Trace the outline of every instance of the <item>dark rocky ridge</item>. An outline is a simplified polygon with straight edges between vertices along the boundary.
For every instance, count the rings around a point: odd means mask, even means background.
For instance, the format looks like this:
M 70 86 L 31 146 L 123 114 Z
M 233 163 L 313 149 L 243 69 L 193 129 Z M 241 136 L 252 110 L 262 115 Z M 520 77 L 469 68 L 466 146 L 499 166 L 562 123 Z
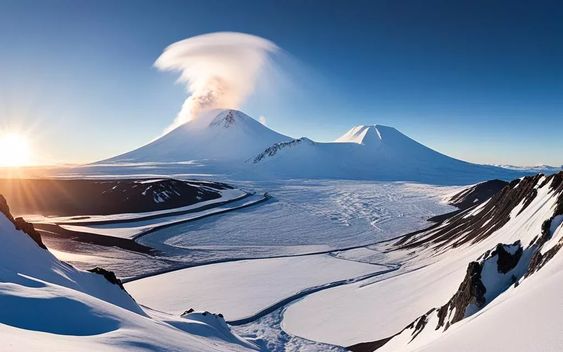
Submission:
M 450 204 L 460 209 L 464 210 L 481 203 L 492 197 L 510 183 L 499 179 L 494 179 L 477 184 L 462 191 L 451 197 Z
M 33 224 L 26 222 L 22 217 L 14 218 L 11 213 L 10 209 L 4 196 L 0 194 L 0 211 L 7 219 L 13 223 L 16 230 L 20 230 L 26 234 L 38 245 L 43 249 L 47 249 L 47 248 L 42 241 L 41 236 L 34 228 Z
M 235 116 L 235 112 L 233 110 L 229 110 L 225 116 L 224 117 L 219 115 L 219 116 L 214 119 L 209 125 L 210 126 L 221 126 L 224 128 L 228 128 L 233 125 L 235 124 L 236 120 Z
M 488 303 L 485 297 L 487 290 L 481 276 L 484 264 L 488 260 L 492 260 L 496 259 L 497 272 L 501 274 L 506 274 L 513 270 L 517 265 L 523 254 L 523 249 L 519 241 L 511 245 L 498 244 L 493 251 L 485 253 L 482 260 L 469 263 L 466 274 L 458 289 L 450 301 L 443 306 L 438 311 L 439 322 L 436 329 L 444 327 L 444 331 L 448 329 L 450 325 L 455 323 L 463 319 L 468 316 L 468 308 L 473 304 L 478 311 L 483 308 Z M 517 247 L 516 251 L 512 255 L 506 248 L 509 247 Z M 505 289 L 510 286 L 509 284 Z
M 396 243 L 398 249 L 411 248 L 428 245 L 433 245 L 447 249 L 447 247 L 456 247 L 462 244 L 481 241 L 506 224 L 510 219 L 510 212 L 523 201 L 524 205 L 521 211 L 534 199 L 537 193 L 535 187 L 543 175 L 539 174 L 519 179 L 511 182 L 484 204 L 474 206 L 445 220 L 432 230 L 419 233 L 414 233 L 401 238 Z M 476 215 L 468 215 L 468 212 L 478 207 L 483 207 Z M 556 176 L 554 175 L 548 178 L 550 179 Z
M 125 291 L 125 289 L 120 279 L 118 279 L 114 272 L 110 271 L 104 269 L 99 267 L 96 267 L 87 271 L 101 275 L 108 281 L 113 284 L 118 285 L 121 289 Z
M 10 200 L 13 212 L 17 214 L 35 214 L 65 216 L 86 215 L 104 215 L 120 213 L 156 211 L 191 205 L 201 201 L 220 198 L 220 191 L 231 187 L 223 183 L 196 181 L 183 181 L 172 179 L 133 179 L 109 180 L 41 179 L 0 179 L 0 191 Z
M 310 144 L 314 144 L 313 141 L 305 137 L 300 138 L 285 142 L 280 142 L 275 144 L 271 146 L 266 149 L 252 160 L 253 163 L 257 163 L 266 157 L 270 157 L 275 155 L 281 150 L 286 148 L 295 146 L 305 142 Z
M 556 217 L 563 214 L 563 171 L 562 173 L 556 174 L 551 186 L 554 192 L 559 194 L 559 197 L 557 201 L 553 215 L 542 224 L 541 234 L 532 245 L 540 248 L 550 239 L 552 235 L 550 232 L 551 223 Z M 541 251 L 537 250 L 532 257 L 525 276 L 525 278 L 539 270 L 559 252 L 563 246 L 563 239 L 562 239 L 551 248 L 542 254 Z
M 502 244 L 498 243 L 494 250 L 488 251 L 482 255 L 479 261 L 469 262 L 465 277 L 452 297 L 447 303 L 440 307 L 431 309 L 427 312 L 416 319 L 395 335 L 381 340 L 354 345 L 349 347 L 350 350 L 359 352 L 370 351 L 374 351 L 382 346 L 396 336 L 403 334 L 409 334 L 411 342 L 421 333 L 426 329 L 440 330 L 445 331 L 453 324 L 473 314 L 486 306 L 494 297 L 488 302 L 486 297 L 487 289 L 485 284 L 482 280 L 482 272 L 486 262 L 494 262 L 498 273 L 502 275 L 509 273 L 515 269 L 522 257 L 523 251 L 521 244 L 518 241 L 511 245 Z M 512 274 L 511 280 L 506 283 L 503 291 L 517 281 L 516 275 Z M 437 317 L 438 321 L 437 326 L 429 326 L 428 324 L 432 317 Z M 513 249 L 517 247 L 513 254 L 507 248 Z
M 449 204 L 458 208 L 457 210 L 429 218 L 428 221 L 433 222 L 441 222 L 467 209 L 480 204 L 486 201 L 502 190 L 506 186 L 510 183 L 496 179 L 494 180 L 486 181 L 465 189 L 450 198 Z

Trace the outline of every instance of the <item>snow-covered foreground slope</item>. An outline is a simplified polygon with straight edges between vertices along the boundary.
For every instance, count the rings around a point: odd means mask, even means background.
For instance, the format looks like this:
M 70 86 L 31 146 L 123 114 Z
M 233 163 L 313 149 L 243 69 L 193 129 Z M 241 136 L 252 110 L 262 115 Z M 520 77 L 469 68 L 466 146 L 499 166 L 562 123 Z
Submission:
M 557 329 L 563 324 L 563 310 L 556 292 L 561 291 L 562 254 L 559 250 L 563 245 L 563 172 L 549 177 L 539 176 L 512 182 L 487 202 L 469 209 L 425 231 L 415 233 L 395 242 L 372 247 L 373 254 L 367 249 L 344 254 L 355 260 L 368 260 L 375 255 L 376 259 L 401 264 L 401 269 L 386 277 L 382 277 L 313 294 L 290 306 L 285 312 L 282 326 L 288 333 L 319 341 L 345 346 L 355 345 L 356 351 L 371 351 L 379 347 L 381 351 L 441 351 L 462 350 L 467 351 L 528 350 L 559 351 L 563 345 Z
M 425 345 L 411 348 L 417 351 L 447 352 L 453 350 L 460 351 L 535 351 L 556 352 L 561 351 L 563 346 L 561 294 L 563 290 L 563 255 L 557 255 L 541 270 L 522 282 L 517 289 L 511 289 L 500 296 L 482 311 L 467 319 L 455 324 L 441 337 Z M 381 350 L 395 351 L 393 343 Z M 556 236 L 561 237 L 562 228 Z M 400 349 L 412 349 L 409 347 Z
M 29 224 L 12 218 L 4 199 L 0 196 L 0 236 L 2 244 L 0 248 L 0 329 L 3 351 L 133 351 L 140 350 L 163 351 L 237 351 L 257 349 L 254 345 L 234 335 L 221 317 L 195 312 L 182 318 L 168 315 L 155 315 L 151 312 L 145 312 L 121 286 L 120 282 L 109 272 L 99 269 L 94 272 L 81 271 L 56 259 L 43 245 L 38 235 Z
M 358 126 L 353 128 L 333 143 L 320 143 L 304 138 L 275 144 L 250 160 L 250 168 L 248 177 L 263 178 L 332 178 L 416 181 L 437 184 L 468 184 L 496 178 L 511 179 L 520 176 L 521 172 L 490 166 L 474 164 L 455 159 L 435 151 L 411 139 L 392 127 L 374 125 L 372 126 Z
M 178 314 L 190 308 L 198 310 L 208 310 L 223 314 L 227 320 L 236 320 L 248 317 L 303 289 L 336 281 L 380 271 L 387 267 L 343 260 L 325 254 L 308 256 L 267 259 L 247 260 L 208 265 L 171 272 L 131 282 L 126 284 L 127 290 L 133 294 L 140 303 L 149 307 L 174 314 Z

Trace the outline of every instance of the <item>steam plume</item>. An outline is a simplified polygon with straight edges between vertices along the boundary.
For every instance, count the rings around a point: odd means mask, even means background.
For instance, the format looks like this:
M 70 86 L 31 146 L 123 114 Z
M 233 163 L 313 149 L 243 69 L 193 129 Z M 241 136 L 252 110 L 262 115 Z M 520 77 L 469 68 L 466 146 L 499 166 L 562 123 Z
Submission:
M 166 71 L 172 70 L 181 72 L 179 81 L 185 83 L 187 90 L 190 95 L 185 101 L 173 124 L 168 131 L 192 119 L 197 118 L 198 114 L 207 110 L 218 108 L 238 108 L 247 96 L 252 93 L 257 79 L 268 60 L 270 54 L 278 51 L 278 47 L 273 43 L 263 38 L 247 34 L 232 32 L 219 32 L 192 37 L 175 43 L 167 47 L 154 64 L 158 69 Z

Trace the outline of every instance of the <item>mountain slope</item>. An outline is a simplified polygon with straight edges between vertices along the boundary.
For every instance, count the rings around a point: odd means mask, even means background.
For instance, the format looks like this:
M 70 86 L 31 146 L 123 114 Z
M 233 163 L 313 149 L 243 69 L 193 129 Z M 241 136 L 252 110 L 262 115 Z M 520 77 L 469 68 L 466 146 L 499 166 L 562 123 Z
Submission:
M 414 181 L 444 184 L 468 184 L 494 178 L 511 179 L 522 175 L 522 173 L 497 167 L 473 164 L 452 158 L 437 152 L 413 140 L 391 127 L 376 125 L 372 126 L 356 126 L 332 143 L 317 143 L 306 138 L 275 144 L 248 161 L 255 177 L 286 178 L 330 178 L 369 179 L 393 181 Z
M 133 151 L 99 162 L 103 163 L 152 162 L 183 162 L 197 160 L 212 160 L 216 162 L 231 162 L 235 161 L 242 162 L 249 157 L 258 153 L 271 144 L 291 139 L 268 128 L 242 112 L 234 110 L 212 110 L 191 121 L 184 124 L 154 141 Z
M 3 351 L 135 351 L 140 350 L 163 351 L 238 351 L 257 350 L 255 346 L 232 333 L 221 317 L 213 314 L 193 312 L 181 317 L 168 316 L 142 309 L 123 288 L 119 280 L 110 272 L 97 268 L 90 272 L 78 270 L 54 257 L 45 247 L 31 225 L 11 216 L 4 198 L 0 196 L 0 305 L 2 312 L 0 316 L 0 333 Z
M 231 178 L 247 179 L 260 179 L 316 178 L 397 181 L 412 181 L 439 184 L 469 184 L 497 178 L 508 180 L 529 174 L 521 170 L 513 170 L 494 166 L 473 164 L 452 158 L 424 146 L 391 127 L 376 125 L 355 127 L 332 143 L 318 143 L 307 138 L 293 139 L 269 129 L 242 112 L 233 110 L 213 110 L 179 127 L 149 144 L 132 151 L 81 169 L 81 172 L 110 173 L 130 172 L 127 168 L 137 165 L 130 171 L 141 172 L 153 172 L 160 169 L 168 172 L 207 175 L 225 175 Z
M 559 331 L 563 321 L 563 312 L 559 297 L 550 292 L 561 292 L 563 286 L 560 275 L 563 270 L 563 212 L 563 172 L 549 176 L 538 175 L 513 181 L 488 201 L 472 207 L 429 229 L 402 238 L 387 249 L 398 255 L 410 253 L 409 261 L 421 266 L 419 270 L 403 279 L 405 295 L 409 294 L 410 287 L 420 280 L 432 281 L 431 288 L 416 291 L 418 298 L 399 303 L 418 307 L 420 316 L 395 334 L 376 341 L 352 346 L 353 351 L 448 351 L 454 350 L 477 351 L 499 350 L 526 351 L 531 349 L 545 351 L 558 351 L 563 342 Z M 424 307 L 419 303 L 423 301 L 433 301 L 439 305 Z M 449 299 L 441 301 L 433 296 L 445 297 L 449 291 Z M 387 302 L 387 306 L 398 307 L 398 303 Z

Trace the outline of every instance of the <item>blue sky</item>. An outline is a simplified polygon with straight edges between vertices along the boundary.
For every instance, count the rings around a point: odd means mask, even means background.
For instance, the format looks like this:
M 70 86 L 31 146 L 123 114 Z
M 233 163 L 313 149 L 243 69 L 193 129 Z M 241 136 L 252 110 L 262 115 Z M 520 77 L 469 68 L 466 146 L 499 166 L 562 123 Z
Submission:
M 186 1 L 0 1 L 0 129 L 24 130 L 30 136 L 42 162 L 86 162 L 104 158 L 138 147 L 161 133 L 173 120 L 186 96 L 184 86 L 175 83 L 177 75 L 156 70 L 152 64 L 168 44 L 196 35 L 219 31 L 237 31 L 258 35 L 273 41 L 287 53 L 284 65 L 290 83 L 272 95 L 259 91 L 244 104 L 243 110 L 255 117 L 266 116 L 269 127 L 295 137 L 306 136 L 321 141 L 331 141 L 356 124 L 383 124 L 393 126 L 413 138 L 443 153 L 472 162 L 563 165 L 563 7 L 560 2 L 524 1 Z

